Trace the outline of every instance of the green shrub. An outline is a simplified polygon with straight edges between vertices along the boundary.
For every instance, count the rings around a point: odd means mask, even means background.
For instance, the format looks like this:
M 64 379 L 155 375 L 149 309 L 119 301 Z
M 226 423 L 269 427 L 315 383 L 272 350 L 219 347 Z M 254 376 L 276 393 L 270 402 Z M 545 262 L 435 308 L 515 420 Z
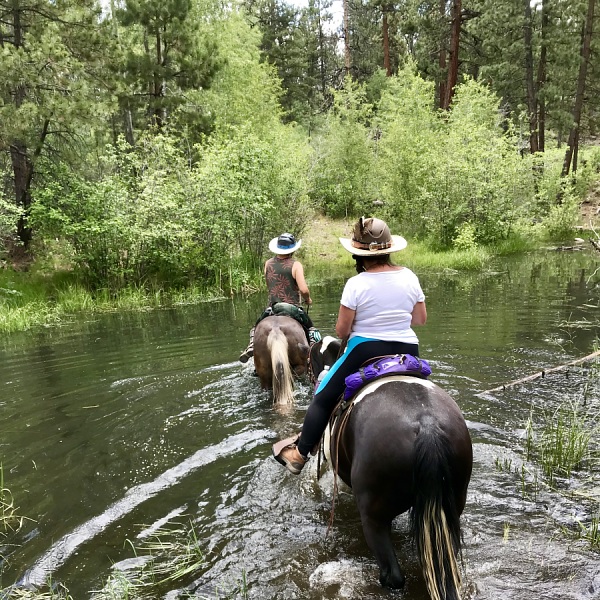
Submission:
M 368 125 L 371 113 L 371 107 L 365 100 L 365 89 L 346 77 L 344 88 L 335 94 L 334 109 L 329 113 L 323 133 L 314 142 L 314 167 L 312 171 L 312 180 L 311 197 L 324 213 L 335 218 L 352 216 L 369 210 L 371 203 L 377 196 L 374 164 L 375 156 L 373 135 Z
M 311 210 L 306 190 L 307 148 L 293 129 L 281 127 L 272 131 L 269 138 L 262 139 L 242 128 L 235 137 L 214 136 L 208 145 L 198 148 L 199 160 L 195 165 L 180 150 L 176 139 L 165 136 L 150 136 L 140 141 L 134 150 L 124 144 L 108 151 L 105 158 L 108 174 L 96 183 L 75 177 L 66 167 L 55 168 L 55 177 L 44 188 L 37 191 L 30 222 L 42 238 L 61 238 L 70 250 L 73 267 L 84 283 L 92 288 L 116 290 L 126 286 L 153 288 L 161 285 L 179 287 L 201 282 L 211 286 L 232 284 L 232 264 L 251 270 L 259 269 L 269 239 L 287 229 L 299 236 Z M 245 279 L 236 277 L 236 287 Z
M 497 99 L 487 88 L 471 80 L 457 87 L 451 111 L 441 114 L 435 113 L 431 104 L 431 86 L 420 79 L 409 66 L 395 78 L 382 98 L 379 117 L 383 129 L 378 166 L 389 218 L 397 222 L 403 230 L 430 240 L 435 248 L 450 248 L 465 225 L 469 224 L 474 244 L 488 244 L 507 237 L 522 210 L 529 193 L 533 193 L 531 173 L 519 154 L 511 133 L 503 130 Z

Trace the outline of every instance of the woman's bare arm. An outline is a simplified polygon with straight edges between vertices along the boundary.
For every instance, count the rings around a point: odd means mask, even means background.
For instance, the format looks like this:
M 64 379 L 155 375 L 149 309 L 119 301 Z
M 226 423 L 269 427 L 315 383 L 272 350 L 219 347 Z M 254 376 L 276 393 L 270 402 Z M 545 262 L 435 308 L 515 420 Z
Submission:
M 311 305 L 312 301 L 309 289 L 304 276 L 304 272 L 302 264 L 298 261 L 295 261 L 292 270 L 292 275 L 296 281 L 301 295 L 304 300 L 306 304 Z
M 341 304 L 336 325 L 336 333 L 340 339 L 346 339 L 350 334 L 352 329 L 352 325 L 356 314 L 356 311 L 347 307 Z
M 424 325 L 427 320 L 427 312 L 425 302 L 418 302 L 414 307 L 412 313 L 411 326 L 416 325 Z

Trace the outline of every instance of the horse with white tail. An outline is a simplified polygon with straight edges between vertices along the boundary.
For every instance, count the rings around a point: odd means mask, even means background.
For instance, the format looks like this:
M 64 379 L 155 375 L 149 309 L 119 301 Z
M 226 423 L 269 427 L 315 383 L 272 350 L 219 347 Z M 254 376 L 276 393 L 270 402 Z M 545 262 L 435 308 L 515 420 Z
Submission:
M 275 315 L 264 318 L 257 324 L 254 334 L 254 365 L 261 384 L 262 388 L 272 390 L 273 401 L 276 406 L 288 406 L 293 403 L 294 395 L 294 379 L 307 373 L 308 364 L 309 346 L 304 328 L 297 320 L 288 316 L 279 316 Z

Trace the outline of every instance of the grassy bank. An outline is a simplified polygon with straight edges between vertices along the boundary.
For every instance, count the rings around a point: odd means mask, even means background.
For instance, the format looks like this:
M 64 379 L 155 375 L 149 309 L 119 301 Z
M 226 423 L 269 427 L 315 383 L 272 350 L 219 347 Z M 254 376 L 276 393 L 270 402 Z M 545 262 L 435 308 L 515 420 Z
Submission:
M 242 294 L 263 293 L 265 289 L 262 272 L 249 273 L 242 268 L 231 267 L 230 272 L 222 274 L 219 280 L 209 285 L 192 285 L 184 289 L 169 289 L 157 286 L 110 291 L 105 289 L 91 291 L 81 284 L 69 270 L 39 261 L 27 271 L 0 270 L 0 332 L 8 333 L 40 327 L 57 326 L 69 321 L 75 314 L 117 311 L 145 310 L 211 301 Z M 303 244 L 296 256 L 304 264 L 309 284 L 314 285 L 329 280 L 334 273 L 346 274 L 352 272 L 353 262 L 350 254 L 343 249 L 337 238 L 350 236 L 354 219 L 336 220 L 320 217 L 312 221 L 303 236 Z M 464 248 L 437 253 L 422 242 L 410 240 L 407 249 L 394 257 L 395 263 L 405 265 L 417 272 L 429 269 L 470 270 L 483 270 L 494 256 L 523 252 L 540 246 L 540 240 L 532 235 L 516 235 L 502 244 L 492 248 L 466 244 Z

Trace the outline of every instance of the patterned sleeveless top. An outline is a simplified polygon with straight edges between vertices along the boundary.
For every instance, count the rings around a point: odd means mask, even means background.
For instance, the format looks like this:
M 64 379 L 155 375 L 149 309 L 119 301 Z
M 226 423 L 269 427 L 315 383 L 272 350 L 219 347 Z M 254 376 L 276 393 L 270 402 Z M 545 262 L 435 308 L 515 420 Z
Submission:
M 301 300 L 298 286 L 292 275 L 292 269 L 293 265 L 296 261 L 290 257 L 283 258 L 273 257 L 266 262 L 265 276 L 269 293 L 268 300 L 269 307 L 278 302 L 285 302 L 300 306 Z

